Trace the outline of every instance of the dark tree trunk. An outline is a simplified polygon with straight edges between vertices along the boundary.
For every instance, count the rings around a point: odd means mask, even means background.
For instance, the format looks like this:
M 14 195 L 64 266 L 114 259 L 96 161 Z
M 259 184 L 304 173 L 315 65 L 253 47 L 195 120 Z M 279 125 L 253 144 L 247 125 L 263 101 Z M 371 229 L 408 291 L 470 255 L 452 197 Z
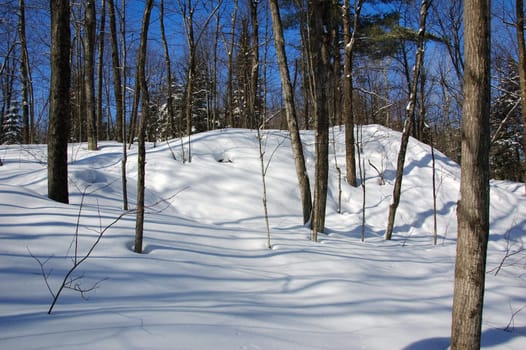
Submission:
M 48 133 L 48 198 L 64 203 L 69 203 L 68 181 L 67 148 L 69 134 L 70 116 L 70 78 L 71 74 L 70 61 L 70 9 L 68 0 L 50 0 L 51 22 L 51 74 L 49 120 Z
M 482 315 L 484 298 L 486 260 L 489 231 L 489 163 L 490 129 L 489 122 L 491 93 L 490 80 L 490 0 L 464 0 L 464 30 L 465 74 L 463 90 L 464 95 L 462 127 L 461 178 L 460 190 L 461 198 L 458 203 L 457 212 L 458 227 L 457 250 L 451 336 L 451 350 L 471 350 L 480 349 Z
M 526 127 L 526 47 L 524 35 L 525 33 L 524 27 L 525 23 L 524 16 L 524 5 L 523 0 L 516 0 L 516 19 L 517 17 L 516 31 L 518 47 L 519 59 L 519 64 L 518 68 L 520 79 L 521 103 L 522 111 L 523 123 Z M 525 155 L 526 153 L 526 131 L 523 127 L 522 144 L 522 148 Z M 525 167 L 523 170 L 523 180 L 525 183 L 525 194 L 526 192 L 526 161 L 525 163 Z
M 104 59 L 105 37 L 106 6 L 106 0 L 102 0 L 102 4 L 100 20 L 99 39 L 97 66 L 97 114 L 96 112 L 97 120 L 97 139 L 101 140 L 105 138 L 104 134 L 103 111 L 103 77 Z M 108 115 L 108 125 L 110 122 L 110 118 Z M 106 135 L 106 138 L 110 135 Z
M 329 33 L 324 29 L 329 27 L 329 22 L 330 2 L 319 0 L 309 2 L 310 7 L 308 10 L 309 15 L 310 35 L 309 42 L 311 69 L 313 74 L 312 78 L 313 82 L 314 106 L 315 119 L 316 123 L 315 129 L 316 133 L 315 146 L 315 178 L 313 208 L 312 223 L 312 240 L 317 242 L 317 234 L 325 231 L 325 218 L 328 183 L 328 150 L 329 138 L 328 105 L 329 61 Z
M 115 128 L 115 137 L 118 142 L 124 142 L 122 128 L 123 130 L 123 125 L 124 115 L 122 105 L 123 107 L 122 70 L 119 53 L 119 47 L 117 37 L 117 29 L 114 0 L 107 0 L 110 28 L 110 32 L 112 55 L 111 53 L 113 72 L 112 70 L 113 78 L 113 84 L 115 100 L 116 117 Z
M 84 90 L 86 98 L 86 113 L 88 149 L 91 150 L 97 150 L 97 122 L 95 96 L 95 76 L 94 67 L 96 28 L 96 21 L 95 0 L 86 0 L 85 17 L 84 50 Z
M 233 106 L 233 54 L 235 43 L 235 31 L 237 15 L 238 5 L 238 0 L 235 0 L 231 23 L 231 37 L 229 45 L 227 52 L 228 61 L 227 62 L 227 102 L 226 111 L 227 127 L 234 127 Z
M 20 75 L 22 91 L 21 93 L 22 103 L 22 135 L 21 142 L 24 144 L 28 144 L 32 142 L 32 125 L 30 115 L 30 107 L 31 103 L 29 96 L 31 80 L 29 74 L 29 63 L 27 47 L 26 32 L 25 9 L 25 0 L 19 0 L 19 16 L 18 31 L 20 42 L 20 49 L 21 53 L 20 64 Z
M 166 134 L 164 135 L 167 139 L 173 137 L 175 134 L 175 114 L 173 102 L 173 98 L 172 85 L 173 83 L 172 79 L 171 62 L 168 45 L 165 33 L 164 16 L 164 0 L 161 0 L 159 5 L 160 11 L 160 25 L 161 37 L 163 46 L 165 63 L 167 72 L 167 104 L 168 122 L 169 126 L 167 127 Z
M 350 0 L 345 0 L 343 8 L 343 27 L 344 43 L 345 47 L 344 51 L 345 55 L 344 63 L 343 92 L 343 109 L 345 128 L 346 171 L 346 181 L 352 186 L 357 187 L 356 166 L 355 147 L 354 124 L 355 126 L 353 104 L 353 52 L 355 41 L 355 35 L 362 6 L 364 0 L 358 1 L 354 10 L 354 18 L 352 35 L 350 32 Z
M 250 15 L 252 28 L 251 37 L 251 66 L 249 86 L 248 107 L 248 124 L 249 128 L 259 127 L 256 121 L 260 119 L 255 115 L 261 111 L 258 111 L 259 83 L 259 38 L 258 5 L 259 0 L 249 0 Z

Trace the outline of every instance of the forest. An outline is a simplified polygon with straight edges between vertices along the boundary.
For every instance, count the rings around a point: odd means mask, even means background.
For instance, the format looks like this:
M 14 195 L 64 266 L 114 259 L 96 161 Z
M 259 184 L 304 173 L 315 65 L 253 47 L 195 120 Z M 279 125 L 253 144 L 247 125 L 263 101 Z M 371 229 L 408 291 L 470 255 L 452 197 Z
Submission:
M 64 287 L 83 293 L 91 289 L 76 289 L 67 278 L 89 256 L 107 230 L 130 212 L 135 215 L 134 253 L 145 254 L 143 239 L 145 220 L 151 205 L 147 153 L 157 147 L 168 147 L 173 161 L 193 165 L 203 136 L 236 130 L 257 134 L 268 249 L 272 249 L 267 199 L 267 175 L 274 152 L 266 162 L 268 133 L 285 131 L 290 143 L 303 226 L 308 227 L 310 240 L 317 243 L 327 232 L 327 213 L 336 193 L 333 177 L 338 177 L 337 213 L 342 213 L 342 195 L 354 188 L 363 190 L 361 240 L 365 240 L 366 172 L 373 170 L 384 185 L 386 173 L 385 164 L 365 163 L 363 129 L 370 125 L 400 133 L 400 143 L 388 180 L 392 193 L 383 237 L 389 242 L 396 231 L 403 181 L 408 172 L 406 161 L 415 143 L 430 146 L 433 171 L 434 241 L 437 245 L 435 156 L 444 156 L 461 165 L 460 194 L 457 210 L 458 234 L 452 314 L 451 349 L 475 349 L 480 347 L 486 258 L 490 227 L 490 181 L 525 182 L 526 170 L 526 54 L 523 1 L 367 0 L 181 0 L 169 1 L 99 0 L 76 1 L 6 0 L 0 11 L 0 141 L 7 155 L 13 145 L 46 145 L 47 198 L 62 204 L 76 203 L 79 189 L 71 189 L 69 166 L 75 165 L 67 145 L 86 143 L 89 152 L 101 152 L 108 142 L 120 144 L 122 214 L 102 232 L 84 259 L 77 260 L 76 249 L 73 264 L 57 294 L 49 287 L 43 259 L 29 254 L 39 263 L 48 288 L 54 298 L 49 314 Z M 220 163 L 233 161 L 224 154 L 214 159 Z M 135 198 L 129 207 L 128 188 L 132 188 Z M 129 177 L 138 181 L 132 186 L 127 183 Z M 138 160 L 129 164 L 128 153 Z M 83 191 L 78 217 L 83 208 Z M 132 166 L 133 176 L 126 174 Z
M 144 66 L 148 96 L 149 117 L 145 124 L 147 141 L 155 142 L 209 130 L 230 127 L 287 129 L 287 125 L 269 1 L 220 1 L 178 0 L 174 1 L 155 1 L 152 8 Z M 327 124 L 344 125 L 346 115 L 352 115 L 354 124 L 378 124 L 402 131 L 412 87 L 418 38 L 420 5 L 414 1 L 375 1 L 333 1 L 326 20 L 330 25 L 327 29 Z M 144 1 L 105 1 L 71 2 L 71 47 L 70 54 L 71 72 L 69 141 L 103 140 L 134 141 L 142 112 L 137 64 Z M 0 114 L 2 143 L 47 143 L 50 86 L 50 13 L 47 1 L 22 1 L 8 0 L 2 5 L 0 27 Z M 434 146 L 455 161 L 460 161 L 460 134 L 463 75 L 464 71 L 462 1 L 430 1 L 423 41 L 423 59 L 416 88 L 412 136 Z M 520 94 L 519 46 L 516 9 L 510 1 L 492 1 L 491 120 L 491 178 L 521 181 L 524 158 L 522 149 L 523 121 Z M 285 39 L 284 46 L 299 129 L 315 128 L 311 58 L 314 48 L 309 45 L 307 2 L 298 0 L 278 2 Z

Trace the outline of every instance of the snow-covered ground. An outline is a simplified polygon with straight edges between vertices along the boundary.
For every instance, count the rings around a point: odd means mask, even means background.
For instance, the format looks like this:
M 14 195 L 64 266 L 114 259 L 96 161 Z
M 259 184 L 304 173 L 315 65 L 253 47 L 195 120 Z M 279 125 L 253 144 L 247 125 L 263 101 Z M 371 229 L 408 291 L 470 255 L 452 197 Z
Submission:
M 270 349 L 391 349 L 422 350 L 447 348 L 449 343 L 456 243 L 456 207 L 460 175 L 459 165 L 436 153 L 437 215 L 438 245 L 433 245 L 432 161 L 429 146 L 410 140 L 401 200 L 392 242 L 383 239 L 392 191 L 400 134 L 378 126 L 363 126 L 363 159 L 366 166 L 366 215 L 365 242 L 360 242 L 362 214 L 362 189 L 342 184 L 342 211 L 338 213 L 338 182 L 334 152 L 339 166 L 345 170 L 343 130 L 334 129 L 335 145 L 331 145 L 329 190 L 325 233 L 315 243 L 309 240 L 309 229 L 302 225 L 298 186 L 287 132 L 263 131 L 272 249 L 267 248 L 258 147 L 256 132 L 231 128 L 192 136 L 192 163 L 183 163 L 180 140 L 147 146 L 147 210 L 144 233 L 144 255 L 132 253 L 136 217 L 129 213 L 105 231 L 101 242 L 73 276 L 82 289 L 98 284 L 95 290 L 83 296 L 70 289 L 64 290 L 51 315 L 46 314 L 52 300 L 37 260 L 42 263 L 51 290 L 55 294 L 74 259 L 76 231 L 79 237 L 78 256 L 84 256 L 100 232 L 122 214 L 121 144 L 102 141 L 99 151 L 88 152 L 85 144 L 69 145 L 70 206 L 47 200 L 46 147 L 42 145 L 0 146 L 0 246 L 0 349 Z M 526 349 L 526 251 L 519 252 L 526 241 L 526 198 L 523 184 L 492 181 L 491 230 L 482 341 L 484 349 Z M 128 165 L 129 205 L 134 208 L 136 192 L 136 147 L 132 147 Z M 304 132 L 303 137 L 309 170 L 313 182 L 313 132 Z M 384 173 L 386 184 L 381 186 L 377 172 L 369 165 L 369 161 Z M 510 255 L 495 276 L 506 252 Z

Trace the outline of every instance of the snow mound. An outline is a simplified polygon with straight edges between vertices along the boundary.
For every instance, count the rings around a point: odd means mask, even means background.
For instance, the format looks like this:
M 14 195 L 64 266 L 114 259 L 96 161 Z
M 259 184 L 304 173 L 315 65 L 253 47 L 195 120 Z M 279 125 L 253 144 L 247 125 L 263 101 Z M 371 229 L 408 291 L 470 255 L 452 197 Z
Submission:
M 267 249 L 262 200 L 262 183 L 257 132 L 251 130 L 224 129 L 191 136 L 192 163 L 182 161 L 188 156 L 188 140 L 172 140 L 147 147 L 146 209 L 143 255 L 132 253 L 135 225 L 133 213 L 122 216 L 121 145 L 113 142 L 101 142 L 99 151 L 88 151 L 84 144 L 69 145 L 70 205 L 48 201 L 44 145 L 1 146 L 3 165 L 0 169 L 0 327 L 0 348 L 5 349 L 289 349 L 445 349 L 449 343 L 457 227 L 455 214 L 461 168 L 439 152 L 435 152 L 438 245 L 433 245 L 433 225 L 432 160 L 430 147 L 411 138 L 409 143 L 400 204 L 392 242 L 383 239 L 394 180 L 401 134 L 374 124 L 359 129 L 366 183 L 365 242 L 360 242 L 362 215 L 362 189 L 351 187 L 342 180 L 341 207 L 338 211 L 338 167 L 344 171 L 345 151 L 343 127 L 331 130 L 329 186 L 326 229 L 319 242 L 310 242 L 308 227 L 302 225 L 299 194 L 288 132 L 273 130 L 262 131 L 272 249 Z M 491 183 L 491 227 L 482 342 L 485 349 L 526 349 L 526 312 L 519 312 L 526 303 L 524 294 L 526 222 L 526 198 L 523 184 L 495 181 Z M 77 292 L 65 290 L 51 315 L 45 314 L 52 300 L 37 259 L 42 263 L 50 289 L 55 292 L 75 258 L 87 253 L 99 234 L 111 224 L 93 253 L 73 277 L 81 287 L 99 286 L 83 300 Z M 135 206 L 137 166 L 136 147 L 131 148 L 127 165 L 130 209 Z M 306 130 L 302 134 L 309 176 L 314 177 L 314 133 Z

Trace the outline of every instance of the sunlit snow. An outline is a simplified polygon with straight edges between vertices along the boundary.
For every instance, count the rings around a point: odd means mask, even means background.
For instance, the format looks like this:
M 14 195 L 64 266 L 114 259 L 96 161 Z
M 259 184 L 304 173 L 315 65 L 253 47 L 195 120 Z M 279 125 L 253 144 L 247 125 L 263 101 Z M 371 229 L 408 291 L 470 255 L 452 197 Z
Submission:
M 456 212 L 461 168 L 437 151 L 436 168 L 438 245 L 433 245 L 433 225 L 432 160 L 429 146 L 410 139 L 401 196 L 392 242 L 383 239 L 394 178 L 401 134 L 376 125 L 363 127 L 363 155 L 366 173 L 365 242 L 360 241 L 362 214 L 362 189 L 342 184 L 342 211 L 338 213 L 338 179 L 333 154 L 344 170 L 344 129 L 336 127 L 330 149 L 330 173 L 325 234 L 319 234 L 319 242 L 309 241 L 310 231 L 302 222 L 300 199 L 288 134 L 282 131 L 263 131 L 265 155 L 272 249 L 267 250 L 257 132 L 237 128 L 192 135 L 192 163 L 183 163 L 180 140 L 148 145 L 144 255 L 132 253 L 136 217 L 129 213 L 107 230 L 90 258 L 81 265 L 75 276 L 82 289 L 101 283 L 83 299 L 78 292 L 65 289 L 51 315 L 46 314 L 52 300 L 36 258 L 43 262 L 51 290 L 55 293 L 74 259 L 76 230 L 79 235 L 78 255 L 83 257 L 100 232 L 122 214 L 121 144 L 101 141 L 99 151 L 87 151 L 87 144 L 69 145 L 69 174 L 70 206 L 47 200 L 46 145 L 13 145 L 0 147 L 0 314 L 0 349 L 225 349 L 399 349 L 414 350 L 447 349 L 449 342 L 457 229 Z M 523 183 L 491 182 L 491 222 L 482 341 L 483 349 L 526 349 L 526 283 L 526 200 Z M 136 204 L 136 147 L 131 148 L 128 163 L 128 190 L 131 209 Z M 302 133 L 311 184 L 314 176 L 314 133 Z M 369 165 L 369 161 L 384 175 L 386 184 L 381 186 L 378 173 Z M 499 273 L 494 274 L 508 252 Z

